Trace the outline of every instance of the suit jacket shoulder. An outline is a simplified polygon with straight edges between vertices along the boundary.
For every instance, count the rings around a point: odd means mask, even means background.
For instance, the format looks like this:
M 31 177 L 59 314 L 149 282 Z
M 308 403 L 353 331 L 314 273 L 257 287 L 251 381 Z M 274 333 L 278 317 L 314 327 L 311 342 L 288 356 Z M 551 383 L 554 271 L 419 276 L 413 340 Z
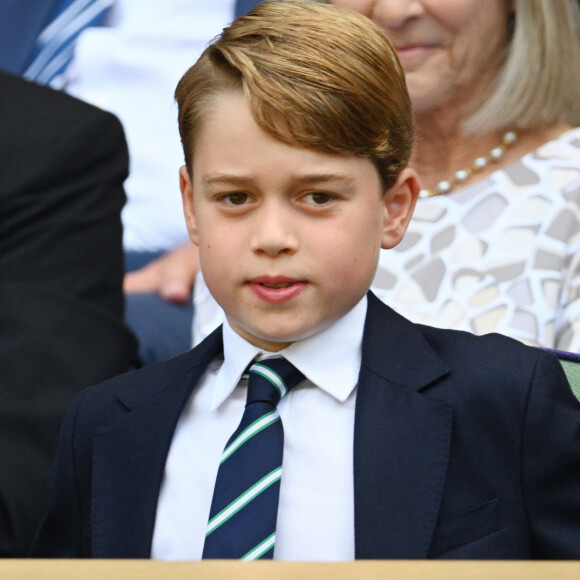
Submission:
M 576 491 L 580 486 L 580 408 L 555 357 L 500 335 L 475 336 L 465 332 L 437 329 L 410 323 L 370 296 L 355 420 L 355 533 L 357 558 L 472 558 L 477 559 L 578 558 L 580 554 L 580 501 Z
M 58 188 L 65 188 L 65 194 L 74 187 L 75 193 L 81 197 L 94 196 L 93 201 L 102 203 L 119 211 L 125 202 L 123 187 L 116 187 L 117 182 L 122 185 L 128 174 L 128 150 L 121 122 L 112 114 L 64 93 L 0 71 L 0 158 L 3 167 L 10 167 L 10 171 L 0 171 L 0 198 L 5 207 L 12 208 L 18 195 L 26 195 L 26 201 L 40 203 L 40 194 L 58 197 Z M 108 193 L 108 198 L 95 197 L 96 191 L 92 189 L 95 182 L 101 182 L 101 189 Z
M 41 280 L 45 286 L 83 298 L 121 320 L 123 312 L 122 279 L 123 269 L 121 211 L 126 200 L 123 183 L 128 174 L 128 152 L 123 130 L 119 120 L 113 115 L 58 91 L 0 72 L 0 166 L 0 205 L 2 209 L 0 232 L 4 241 L 0 259 L 3 280 L 33 284 Z

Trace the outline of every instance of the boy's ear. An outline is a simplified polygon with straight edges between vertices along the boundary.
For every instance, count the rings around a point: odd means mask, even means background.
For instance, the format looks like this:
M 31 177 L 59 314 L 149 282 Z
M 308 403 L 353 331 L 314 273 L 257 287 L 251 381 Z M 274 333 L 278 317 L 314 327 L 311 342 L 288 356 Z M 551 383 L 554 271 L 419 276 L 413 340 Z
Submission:
M 186 166 L 182 166 L 179 171 L 180 177 L 180 188 L 182 197 L 183 209 L 187 227 L 190 238 L 194 244 L 198 245 L 198 233 L 196 223 L 194 208 L 192 183 Z
M 384 195 L 384 222 L 381 248 L 386 249 L 390 249 L 396 246 L 402 239 L 406 231 L 414 210 L 420 189 L 418 177 L 415 171 L 409 168 L 405 168 L 400 173 L 396 182 Z

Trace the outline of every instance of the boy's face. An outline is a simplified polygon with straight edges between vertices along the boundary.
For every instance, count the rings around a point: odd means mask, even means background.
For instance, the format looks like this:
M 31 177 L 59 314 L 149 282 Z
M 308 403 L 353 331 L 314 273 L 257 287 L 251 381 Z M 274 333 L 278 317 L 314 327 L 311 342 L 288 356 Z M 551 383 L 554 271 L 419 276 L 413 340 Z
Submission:
M 354 157 L 336 156 L 283 144 L 263 132 L 255 122 L 241 92 L 227 92 L 217 96 L 203 123 L 195 145 L 191 181 L 184 166 L 180 175 L 185 214 L 191 238 L 199 247 L 202 272 L 209 289 L 224 310 L 232 328 L 251 343 L 266 350 L 277 351 L 296 341 L 317 333 L 344 315 L 366 294 L 375 273 L 380 248 L 391 248 L 399 242 L 408 224 L 418 191 L 417 178 L 411 170 L 403 170 L 396 185 L 384 195 L 377 170 L 370 160 Z

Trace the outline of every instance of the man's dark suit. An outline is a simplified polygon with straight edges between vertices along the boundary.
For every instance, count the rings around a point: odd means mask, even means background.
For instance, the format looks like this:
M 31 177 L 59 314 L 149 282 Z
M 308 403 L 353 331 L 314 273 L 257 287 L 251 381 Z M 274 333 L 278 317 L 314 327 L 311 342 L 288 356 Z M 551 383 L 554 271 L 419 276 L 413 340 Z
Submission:
M 61 93 L 0 72 L 0 556 L 25 555 L 44 510 L 47 472 L 56 451 L 59 427 L 65 410 L 80 389 L 129 369 L 134 356 L 136 342 L 123 323 L 121 208 L 125 200 L 123 184 L 128 168 L 128 154 L 121 125 L 114 116 Z
M 555 357 L 495 334 L 483 337 L 413 325 L 370 295 L 357 395 L 354 442 L 355 538 L 356 558 L 580 558 L 580 410 Z M 38 557 L 149 558 L 157 504 L 165 463 L 175 426 L 185 403 L 211 361 L 223 349 L 220 329 L 195 349 L 173 360 L 116 378 L 84 392 L 67 413 L 51 484 L 49 509 L 31 553 Z

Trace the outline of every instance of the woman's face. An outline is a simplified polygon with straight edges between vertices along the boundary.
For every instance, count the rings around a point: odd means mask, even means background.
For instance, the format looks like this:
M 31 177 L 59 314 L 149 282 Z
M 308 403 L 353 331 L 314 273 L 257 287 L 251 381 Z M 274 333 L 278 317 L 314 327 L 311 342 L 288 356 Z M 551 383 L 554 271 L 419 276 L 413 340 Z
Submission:
M 332 0 L 333 4 L 358 11 L 373 20 L 389 37 L 396 49 L 407 76 L 407 84 L 416 113 L 428 112 L 438 108 L 457 107 L 457 103 L 466 103 L 482 95 L 501 67 L 508 36 L 508 20 L 513 5 L 509 0 Z

